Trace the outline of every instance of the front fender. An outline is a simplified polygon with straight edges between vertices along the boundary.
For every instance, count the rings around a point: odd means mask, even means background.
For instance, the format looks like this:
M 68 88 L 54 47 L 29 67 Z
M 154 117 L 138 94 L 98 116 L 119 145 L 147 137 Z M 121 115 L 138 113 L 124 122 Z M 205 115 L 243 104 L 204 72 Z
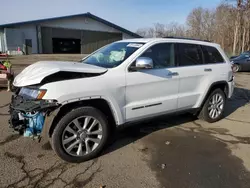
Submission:
M 119 125 L 124 124 L 124 120 L 125 120 L 123 113 L 124 114 L 120 109 L 121 109 L 119 105 L 114 98 L 110 97 L 102 96 L 91 96 L 87 97 L 84 97 L 80 98 L 72 99 L 65 101 L 64 101 L 60 104 L 64 105 L 76 102 L 92 100 L 97 99 L 101 99 L 105 100 L 108 104 L 113 114 L 116 124 Z
M 59 112 L 60 110 L 60 108 L 58 108 L 52 112 L 48 115 L 46 116 L 44 124 L 41 135 L 42 139 L 43 138 L 49 139 L 51 135 L 49 134 L 51 129 L 51 127 L 55 118 Z
M 124 124 L 124 119 L 119 107 L 117 103 L 113 101 L 112 103 L 112 99 L 108 99 L 100 96 L 96 96 L 94 97 L 89 97 L 81 98 L 81 100 L 78 99 L 67 101 L 61 104 L 61 106 L 46 116 L 44 125 L 41 136 L 45 138 L 46 136 L 51 137 L 53 131 L 60 118 L 59 116 L 61 116 L 60 113 L 62 109 L 63 108 L 67 106 L 65 105 L 70 105 L 77 106 L 77 103 L 87 103 L 95 100 L 96 99 L 100 99 L 105 100 L 109 107 L 113 116 L 116 125 L 119 125 Z

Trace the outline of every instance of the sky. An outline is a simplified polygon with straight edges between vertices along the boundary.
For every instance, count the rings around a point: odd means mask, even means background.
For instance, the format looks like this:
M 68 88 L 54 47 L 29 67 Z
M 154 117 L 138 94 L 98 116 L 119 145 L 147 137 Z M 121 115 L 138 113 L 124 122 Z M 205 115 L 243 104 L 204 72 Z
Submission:
M 204 8 L 215 8 L 222 0 L 0 0 L 0 8 L 1 12 L 0 17 L 0 24 L 10 23 L 40 19 L 63 16 L 89 12 L 95 15 L 132 31 L 136 31 L 138 28 L 149 27 L 156 23 L 160 23 L 165 24 L 173 22 L 177 22 L 181 24 L 185 23 L 187 15 L 190 13 L 192 9 L 200 6 Z

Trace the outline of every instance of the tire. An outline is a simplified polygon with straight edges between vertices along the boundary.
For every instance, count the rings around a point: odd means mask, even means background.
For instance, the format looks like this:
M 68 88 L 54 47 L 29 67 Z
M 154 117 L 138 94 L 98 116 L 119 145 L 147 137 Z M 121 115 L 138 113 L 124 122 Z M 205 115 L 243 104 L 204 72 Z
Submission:
M 241 66 L 238 64 L 233 65 L 236 66 L 234 68 L 234 72 L 240 72 L 241 70 Z
M 199 118 L 204 120 L 210 123 L 213 123 L 218 121 L 222 119 L 223 118 L 226 101 L 226 97 L 224 92 L 220 89 L 218 88 L 211 92 L 211 93 L 207 99 L 206 100 L 199 115 Z M 217 98 L 218 100 L 220 96 L 220 99 L 218 103 L 213 104 L 213 97 L 214 97 L 217 96 L 216 100 Z M 216 112 L 211 112 L 212 110 L 216 110 Z M 216 116 L 212 117 L 214 113 L 215 115 Z
M 60 158 L 68 162 L 74 163 L 78 163 L 86 161 L 94 158 L 98 156 L 103 150 L 107 143 L 108 138 L 110 133 L 107 119 L 103 113 L 97 109 L 93 107 L 81 107 L 71 111 L 64 116 L 59 122 L 56 127 L 52 135 L 52 148 Z M 92 125 L 94 125 L 92 131 L 93 135 L 88 135 Z M 80 129 L 76 127 L 80 127 L 79 126 L 86 129 Z M 72 137 L 73 140 L 69 141 Z M 85 122 L 87 123 L 85 128 Z M 94 132 L 99 134 L 93 134 Z M 88 152 L 86 151 L 88 147 Z M 72 144 L 74 147 L 72 148 Z M 96 130 L 94 129 L 99 128 Z M 78 126 L 75 125 L 78 124 Z

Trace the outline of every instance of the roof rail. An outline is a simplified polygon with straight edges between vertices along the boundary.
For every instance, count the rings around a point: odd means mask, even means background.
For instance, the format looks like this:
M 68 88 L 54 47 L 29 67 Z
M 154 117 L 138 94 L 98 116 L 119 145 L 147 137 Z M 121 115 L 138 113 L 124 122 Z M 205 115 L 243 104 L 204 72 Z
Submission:
M 206 40 L 196 39 L 192 38 L 180 37 L 168 36 L 163 38 L 168 38 L 179 39 L 192 40 L 199 41 L 210 42 L 212 41 Z

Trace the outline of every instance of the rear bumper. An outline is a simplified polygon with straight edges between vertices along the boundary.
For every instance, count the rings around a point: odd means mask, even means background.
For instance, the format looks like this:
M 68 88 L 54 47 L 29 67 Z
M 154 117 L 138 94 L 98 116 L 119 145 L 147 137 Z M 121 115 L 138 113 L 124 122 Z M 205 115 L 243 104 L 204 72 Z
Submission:
M 233 76 L 232 80 L 228 82 L 228 96 L 226 97 L 231 98 L 232 96 L 234 91 L 235 85 L 235 77 Z

